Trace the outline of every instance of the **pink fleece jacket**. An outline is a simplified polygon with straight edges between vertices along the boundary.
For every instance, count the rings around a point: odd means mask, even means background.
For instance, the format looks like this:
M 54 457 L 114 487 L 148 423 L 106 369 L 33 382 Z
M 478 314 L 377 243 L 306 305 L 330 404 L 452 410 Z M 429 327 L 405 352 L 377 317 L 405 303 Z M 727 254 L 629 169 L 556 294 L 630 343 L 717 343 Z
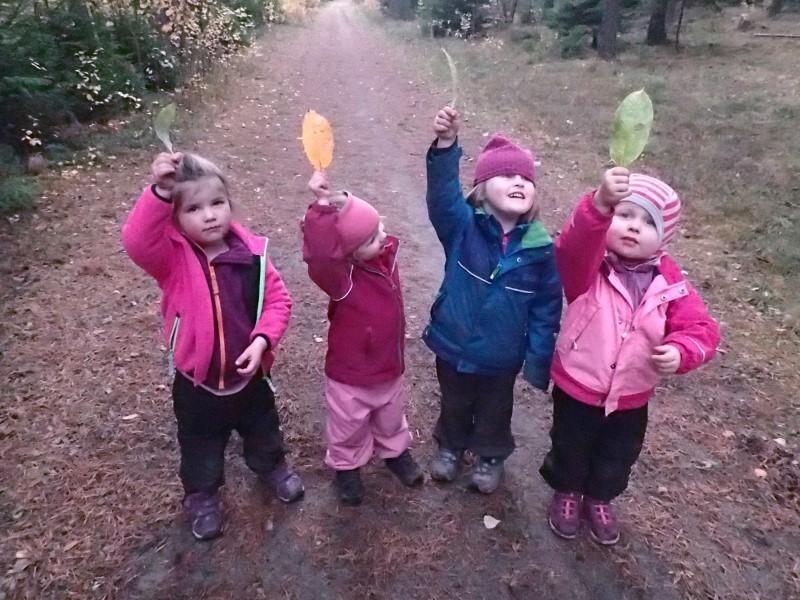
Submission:
M 163 339 L 174 351 L 174 366 L 198 384 L 206 379 L 215 342 L 212 299 L 203 269 L 189 241 L 172 223 L 172 205 L 156 196 L 148 186 L 139 198 L 122 229 L 123 244 L 130 258 L 156 280 L 162 292 Z M 256 324 L 251 334 L 251 340 L 261 334 L 271 342 L 270 349 L 264 353 L 262 364 L 263 372 L 268 373 L 274 361 L 274 352 L 288 325 L 291 312 L 291 298 L 278 272 L 267 258 L 267 238 L 254 235 L 239 223 L 231 222 L 231 231 L 244 242 L 254 255 L 262 257 L 261 276 L 263 287 Z
M 711 360 L 720 339 L 719 326 L 709 314 L 700 296 L 683 276 L 678 265 L 666 254 L 661 258 L 656 276 L 637 306 L 633 306 L 630 296 L 616 273 L 606 261 L 606 235 L 612 217 L 600 213 L 592 203 L 593 192 L 582 198 L 556 242 L 556 258 L 568 305 L 557 343 L 551 374 L 555 384 L 575 399 L 596 406 L 605 406 L 606 415 L 614 411 L 637 408 L 646 404 L 660 378 L 651 358 L 655 346 L 672 343 L 679 349 L 681 357 L 678 373 L 685 373 Z

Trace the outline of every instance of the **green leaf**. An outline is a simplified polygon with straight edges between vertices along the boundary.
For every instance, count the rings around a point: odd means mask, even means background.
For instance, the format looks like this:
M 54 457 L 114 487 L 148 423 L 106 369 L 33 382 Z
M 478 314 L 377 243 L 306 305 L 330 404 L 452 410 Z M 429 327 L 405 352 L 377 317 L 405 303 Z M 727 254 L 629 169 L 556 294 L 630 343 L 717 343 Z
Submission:
M 452 88 L 452 100 L 450 104 L 451 108 L 455 109 L 457 100 L 458 90 L 458 75 L 457 70 L 455 64 L 453 60 L 447 51 L 443 47 L 441 49 L 447 60 L 451 78 Z
M 646 145 L 648 140 L 653 119 L 653 105 L 647 93 L 642 89 L 628 95 L 620 104 L 615 113 L 609 145 L 610 149 L 610 158 L 616 165 L 626 167 L 639 157 Z
M 175 120 L 176 114 L 176 107 L 175 103 L 171 103 L 159 111 L 154 120 L 153 125 L 156 135 L 170 153 L 174 152 L 170 137 L 170 130 Z

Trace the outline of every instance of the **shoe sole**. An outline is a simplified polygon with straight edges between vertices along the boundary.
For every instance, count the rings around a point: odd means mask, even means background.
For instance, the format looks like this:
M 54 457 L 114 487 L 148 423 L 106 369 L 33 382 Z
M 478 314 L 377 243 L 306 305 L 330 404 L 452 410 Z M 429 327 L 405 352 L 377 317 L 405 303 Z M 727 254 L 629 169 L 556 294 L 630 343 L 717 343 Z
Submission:
M 548 523 L 551 529 L 556 536 L 562 539 L 569 540 L 575 539 L 577 536 L 577 532 L 573 534 L 566 534 L 559 530 L 555 525 L 550 517 L 548 517 Z
M 280 501 L 286 504 L 290 504 L 300 500 L 304 498 L 305 494 L 305 490 L 304 488 L 298 492 L 295 496 L 291 497 L 286 497 L 276 496 Z
M 609 546 L 617 544 L 619 541 L 621 536 L 618 534 L 615 539 L 611 540 L 602 540 L 590 529 L 590 536 L 593 541 L 598 544 L 604 546 Z
M 206 537 L 197 534 L 192 528 L 191 532 L 194 538 L 199 541 L 210 541 L 215 539 L 219 537 L 223 534 L 224 528 L 220 528 L 219 532 L 218 532 L 212 536 Z
M 456 474 L 449 478 L 447 476 L 431 472 L 430 475 L 431 479 L 440 483 L 451 483 L 456 479 Z

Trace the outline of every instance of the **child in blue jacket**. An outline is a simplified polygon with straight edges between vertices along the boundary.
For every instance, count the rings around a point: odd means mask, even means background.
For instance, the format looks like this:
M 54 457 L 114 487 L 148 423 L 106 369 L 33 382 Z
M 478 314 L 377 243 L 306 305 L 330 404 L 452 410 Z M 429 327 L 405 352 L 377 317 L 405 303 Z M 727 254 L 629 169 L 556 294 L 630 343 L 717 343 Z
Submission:
M 442 482 L 454 481 L 462 454 L 469 449 L 478 459 L 470 476 L 470 486 L 484 493 L 494 492 L 503 475 L 503 463 L 515 447 L 510 427 L 512 414 L 514 381 L 521 369 L 527 382 L 544 391 L 548 387 L 550 365 L 561 313 L 562 290 L 555 262 L 553 242 L 538 218 L 533 154 L 500 135 L 494 135 L 477 158 L 473 190 L 464 198 L 459 178 L 458 112 L 446 106 L 435 115 L 434 131 L 437 136 L 427 154 L 427 202 L 429 217 L 445 250 L 445 276 L 431 310 L 431 319 L 422 337 L 436 355 L 436 369 L 441 391 L 440 415 L 434 433 L 439 448 L 430 465 L 432 479 Z

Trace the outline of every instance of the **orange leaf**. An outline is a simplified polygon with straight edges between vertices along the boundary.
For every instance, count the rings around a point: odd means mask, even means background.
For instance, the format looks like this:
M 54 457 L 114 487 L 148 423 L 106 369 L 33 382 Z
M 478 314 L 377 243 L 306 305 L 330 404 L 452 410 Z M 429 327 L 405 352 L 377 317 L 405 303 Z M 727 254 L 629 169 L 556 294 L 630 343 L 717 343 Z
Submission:
M 334 145 L 332 129 L 327 119 L 310 109 L 306 114 L 303 120 L 302 129 L 302 139 L 304 150 L 313 167 L 318 170 L 324 170 L 331 164 L 333 156 L 333 149 Z

